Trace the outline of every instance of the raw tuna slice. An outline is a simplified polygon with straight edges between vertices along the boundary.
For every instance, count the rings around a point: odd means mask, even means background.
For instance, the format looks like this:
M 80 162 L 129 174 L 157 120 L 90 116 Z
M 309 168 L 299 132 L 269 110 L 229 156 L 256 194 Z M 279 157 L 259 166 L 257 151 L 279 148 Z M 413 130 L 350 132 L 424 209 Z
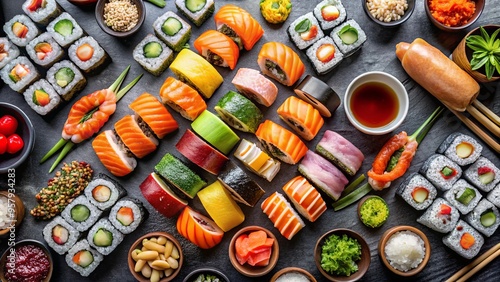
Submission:
M 364 155 L 359 149 L 346 139 L 342 136 L 334 131 L 326 130 L 322 138 L 316 147 L 316 151 L 322 156 L 330 160 L 341 169 L 348 174 L 354 176 L 361 166 L 364 159 Z

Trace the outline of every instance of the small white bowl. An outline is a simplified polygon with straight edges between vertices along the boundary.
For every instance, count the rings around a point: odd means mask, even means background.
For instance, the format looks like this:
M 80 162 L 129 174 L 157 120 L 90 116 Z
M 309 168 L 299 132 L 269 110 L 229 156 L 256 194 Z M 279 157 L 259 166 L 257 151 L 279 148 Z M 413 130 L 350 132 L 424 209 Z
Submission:
M 349 85 L 344 96 L 344 108 L 347 116 L 352 125 L 360 131 L 370 135 L 381 135 L 389 133 L 399 126 L 404 120 L 407 114 L 409 106 L 409 100 L 407 92 L 402 83 L 396 78 L 388 73 L 376 71 L 367 72 L 356 77 Z M 368 82 L 380 82 L 390 87 L 395 93 L 398 99 L 399 107 L 397 115 L 394 120 L 383 126 L 379 127 L 369 127 L 360 123 L 353 115 L 351 109 L 351 98 L 355 89 Z

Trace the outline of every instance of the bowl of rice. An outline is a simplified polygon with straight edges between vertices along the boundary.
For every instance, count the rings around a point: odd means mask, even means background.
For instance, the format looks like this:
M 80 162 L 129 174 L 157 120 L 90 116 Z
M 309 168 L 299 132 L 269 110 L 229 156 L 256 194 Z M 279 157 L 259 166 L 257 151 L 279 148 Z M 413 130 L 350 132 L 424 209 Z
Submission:
M 378 249 L 379 254 L 383 262 L 387 268 L 397 275 L 407 277 L 416 275 L 424 269 L 429 260 L 431 251 L 430 242 L 424 233 L 415 227 L 409 226 L 395 226 L 384 232 L 379 242 Z
M 145 6 L 142 0 L 98 0 L 95 11 L 96 20 L 101 29 L 108 34 L 120 38 L 127 37 L 137 32 L 145 20 L 146 10 Z
M 413 12 L 415 8 L 416 0 L 361 0 L 363 8 L 368 17 L 373 21 L 378 24 L 385 27 L 396 27 L 400 25 L 409 19 Z

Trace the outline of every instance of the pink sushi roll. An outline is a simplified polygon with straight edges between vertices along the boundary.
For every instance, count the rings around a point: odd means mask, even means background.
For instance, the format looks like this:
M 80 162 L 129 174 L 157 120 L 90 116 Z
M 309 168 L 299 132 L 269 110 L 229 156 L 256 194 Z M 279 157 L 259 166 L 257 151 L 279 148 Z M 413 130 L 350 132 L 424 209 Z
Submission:
M 316 147 L 317 153 L 334 163 L 338 167 L 343 171 L 349 175 L 354 176 L 361 166 L 364 159 L 363 153 L 355 146 L 349 141 L 339 134 L 333 131 L 326 130 L 322 138 Z
M 278 93 L 278 89 L 275 84 L 265 77 L 261 75 L 259 71 L 253 69 L 245 68 L 240 68 L 235 76 L 232 81 L 233 84 L 240 93 L 262 105 L 268 107 L 272 105 L 276 99 Z

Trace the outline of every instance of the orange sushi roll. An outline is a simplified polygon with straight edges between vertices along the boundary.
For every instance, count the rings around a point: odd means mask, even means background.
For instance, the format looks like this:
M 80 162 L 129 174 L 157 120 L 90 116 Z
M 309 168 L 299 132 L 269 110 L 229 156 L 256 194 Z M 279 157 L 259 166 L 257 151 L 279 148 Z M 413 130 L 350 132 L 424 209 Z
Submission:
M 296 133 L 306 140 L 310 141 L 315 137 L 323 125 L 324 121 L 319 111 L 310 104 L 294 96 L 289 96 L 277 110 L 277 112 L 281 119 L 287 123 Z
M 215 223 L 214 221 L 187 206 L 184 209 L 179 216 L 177 220 L 176 226 L 179 233 L 188 240 L 202 249 L 208 249 L 213 247 L 220 243 L 223 237 L 224 233 Z
M 145 133 L 142 129 L 144 126 L 141 127 L 140 122 L 135 115 L 127 115 L 123 117 L 123 118 L 116 122 L 114 126 L 116 134 L 117 134 L 123 143 L 137 158 L 141 158 L 147 155 L 155 150 L 158 144 L 158 140 L 149 132 Z
M 172 77 L 168 77 L 164 82 L 160 90 L 160 96 L 163 103 L 169 105 L 173 109 L 181 114 L 185 118 L 192 121 L 202 113 L 207 107 L 206 103 L 198 92 L 186 84 Z
M 95 152 L 102 163 L 113 175 L 118 176 L 124 176 L 128 174 L 134 170 L 137 164 L 136 159 L 128 155 L 126 148 L 124 148 L 123 144 L 120 144 L 116 135 L 112 130 L 106 130 L 95 137 L 92 143 L 92 146 Z
M 294 52 L 291 48 L 279 42 L 269 42 L 264 44 L 259 52 L 257 61 L 262 73 L 270 77 L 287 86 L 292 86 L 303 74 L 305 70 L 305 67 L 298 54 Z
M 225 67 L 229 67 L 232 71 L 234 69 L 237 63 L 239 56 L 239 48 L 233 40 L 227 36 L 217 31 L 213 30 L 208 30 L 201 35 L 193 42 L 194 46 L 201 55 L 209 62 L 214 65 Z
M 308 150 L 307 146 L 303 142 L 299 137 L 281 126 L 269 120 L 267 120 L 260 124 L 256 134 L 257 137 L 266 150 L 274 156 L 286 163 L 294 165 L 305 155 Z
M 255 44 L 263 35 L 264 31 L 258 21 L 254 18 L 245 10 L 234 5 L 224 5 L 219 10 L 214 17 L 216 28 L 218 31 L 230 37 L 238 45 L 240 50 L 244 48 L 247 50 L 251 50 Z
M 283 186 L 283 190 L 299 212 L 301 214 L 305 217 L 312 222 L 316 221 L 327 209 L 325 201 L 322 198 L 320 194 L 303 176 L 297 176 L 292 179 Z
M 160 101 L 151 94 L 145 92 L 135 99 L 129 106 L 149 127 L 153 132 L 157 138 L 162 139 L 166 135 L 174 131 L 179 127 L 177 122 L 170 113 Z
M 277 192 L 275 192 L 261 203 L 261 207 L 263 211 L 273 223 L 274 225 L 286 239 L 291 240 L 295 234 L 297 234 L 305 225 L 301 218 L 293 208 L 288 202 L 283 195 Z

